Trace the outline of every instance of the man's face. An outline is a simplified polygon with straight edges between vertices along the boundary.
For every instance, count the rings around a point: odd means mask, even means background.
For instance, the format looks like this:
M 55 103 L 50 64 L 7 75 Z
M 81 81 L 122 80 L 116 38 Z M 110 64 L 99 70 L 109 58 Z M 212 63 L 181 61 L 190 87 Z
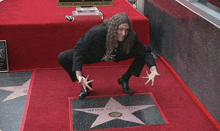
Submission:
M 120 24 L 118 28 L 118 41 L 123 42 L 125 38 L 128 34 L 129 29 L 129 25 L 126 23 L 122 23 L 124 24 Z

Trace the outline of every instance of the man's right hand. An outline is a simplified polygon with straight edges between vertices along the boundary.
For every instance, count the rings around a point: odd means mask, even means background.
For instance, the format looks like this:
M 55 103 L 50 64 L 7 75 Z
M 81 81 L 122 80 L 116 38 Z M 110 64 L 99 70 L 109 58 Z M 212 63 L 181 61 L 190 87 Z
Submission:
M 89 83 L 93 82 L 94 80 L 87 81 L 89 80 L 89 76 L 88 74 L 86 78 L 82 76 L 80 76 L 79 81 L 79 83 L 81 83 L 83 88 L 86 93 L 87 91 L 87 87 L 89 90 L 93 90 L 92 89 L 89 85 Z

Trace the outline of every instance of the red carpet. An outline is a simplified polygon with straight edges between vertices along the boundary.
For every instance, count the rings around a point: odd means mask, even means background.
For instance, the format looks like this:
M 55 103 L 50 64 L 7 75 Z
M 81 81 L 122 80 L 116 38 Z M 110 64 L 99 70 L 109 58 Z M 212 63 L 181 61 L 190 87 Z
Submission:
M 21 127 L 21 131 L 70 131 L 69 106 L 68 97 L 77 97 L 81 87 L 78 83 L 72 83 L 66 72 L 61 68 L 56 69 L 39 69 L 34 73 L 34 77 L 32 80 L 32 85 L 30 88 L 24 116 Z M 141 77 L 146 75 L 145 74 L 146 67 L 139 78 L 132 77 L 130 81 L 130 88 L 134 90 L 137 93 L 146 93 L 151 91 L 163 112 L 169 123 L 165 125 L 147 126 L 123 128 L 117 128 L 113 130 L 122 131 L 128 130 L 135 131 L 139 130 L 162 131 L 217 131 L 215 126 L 208 118 L 191 98 L 183 88 L 176 78 L 160 59 L 157 59 L 158 71 L 162 75 L 155 80 L 155 84 L 152 88 L 149 83 L 146 87 L 143 83 L 147 82 Z M 85 75 L 90 74 L 90 79 L 94 79 L 93 86 L 94 91 L 91 94 L 92 97 L 109 96 L 114 95 L 123 95 L 122 89 L 117 83 L 117 78 L 127 70 L 127 67 L 98 67 L 90 68 L 86 67 L 83 71 Z M 109 131 L 114 129 L 104 129 L 105 131 Z
M 90 29 L 93 26 L 104 22 L 100 17 L 75 17 L 76 20 L 72 22 L 66 20 L 65 17 L 67 15 L 72 15 L 72 11 L 77 9 L 74 7 L 58 7 L 58 0 L 5 0 L 0 3 L 0 40 L 7 40 L 8 49 L 9 69 L 10 71 L 25 70 L 29 70 L 39 68 L 49 68 L 60 67 L 60 66 L 57 60 L 57 57 L 62 51 L 73 48 L 78 40 L 82 37 L 84 33 Z M 140 13 L 126 0 L 114 0 L 114 6 L 98 7 L 104 14 L 104 19 L 110 18 L 115 14 L 120 12 L 124 12 L 128 14 L 133 23 L 133 28 L 138 34 L 139 39 L 145 44 L 149 46 L 149 20 L 145 16 Z

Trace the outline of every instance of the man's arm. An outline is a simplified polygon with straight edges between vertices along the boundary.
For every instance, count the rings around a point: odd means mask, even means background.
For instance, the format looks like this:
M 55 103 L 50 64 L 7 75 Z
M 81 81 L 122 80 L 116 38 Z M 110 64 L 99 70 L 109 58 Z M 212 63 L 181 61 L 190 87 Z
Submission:
M 137 35 L 136 33 L 135 40 L 135 46 L 136 46 L 138 50 L 137 49 L 138 55 L 139 57 L 143 57 L 145 62 L 148 66 L 151 72 L 149 75 L 147 71 L 146 70 L 147 76 L 148 77 L 142 77 L 148 79 L 146 83 L 145 84 L 145 85 L 149 83 L 151 80 L 152 82 L 152 87 L 154 83 L 154 79 L 157 78 L 155 77 L 160 75 L 157 70 L 156 62 L 152 54 L 151 55 L 151 50 L 149 46 L 144 46 L 140 40 L 138 40 Z
M 152 66 L 150 69 L 151 73 L 159 73 L 157 71 L 157 67 L 156 66 Z
M 79 82 L 81 82 L 82 76 L 82 75 L 81 71 L 75 71 L 76 75 L 77 78 Z

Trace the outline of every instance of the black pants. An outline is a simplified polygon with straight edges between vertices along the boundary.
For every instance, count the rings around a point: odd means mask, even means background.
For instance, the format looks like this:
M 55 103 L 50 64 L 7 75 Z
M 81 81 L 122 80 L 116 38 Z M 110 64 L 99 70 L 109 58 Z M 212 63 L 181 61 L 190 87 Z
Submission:
M 76 76 L 75 71 L 72 71 L 73 57 L 74 49 L 70 49 L 70 50 L 65 51 L 59 54 L 58 59 L 59 62 L 62 67 L 67 71 L 73 82 L 77 81 L 77 80 Z M 129 72 L 133 75 L 137 77 L 139 77 L 140 74 L 145 64 L 145 62 L 143 58 L 135 58 L 133 62 L 128 69 L 127 72 Z

